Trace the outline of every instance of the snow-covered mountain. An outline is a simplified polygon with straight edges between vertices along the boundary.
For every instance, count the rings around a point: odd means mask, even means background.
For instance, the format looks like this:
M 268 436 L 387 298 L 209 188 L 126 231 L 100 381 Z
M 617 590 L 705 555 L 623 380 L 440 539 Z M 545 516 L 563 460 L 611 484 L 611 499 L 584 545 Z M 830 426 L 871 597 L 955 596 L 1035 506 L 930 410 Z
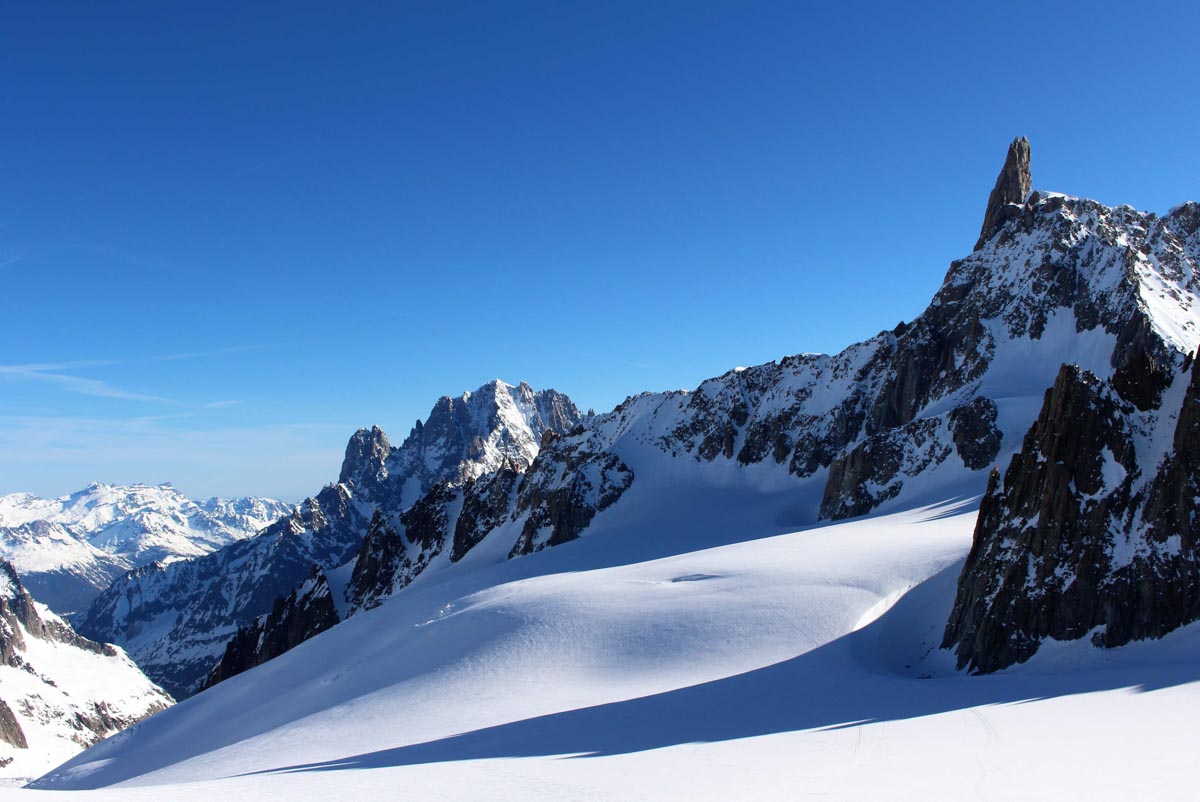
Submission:
M 992 645 L 1016 609 L 1020 625 L 1069 622 L 1071 612 L 1107 609 L 1150 587 L 1144 616 L 1117 632 L 1156 636 L 1185 622 L 1196 588 L 1189 569 L 1199 394 L 1189 356 L 1199 344 L 1200 207 L 1190 203 L 1161 217 L 1031 189 L 1028 142 L 1016 141 L 992 193 L 977 250 L 953 264 L 925 314 L 836 355 L 804 355 L 722 375 L 689 392 L 644 394 L 542 441 L 530 463 L 493 458 L 487 471 L 432 484 L 416 495 L 397 494 L 390 447 L 380 432 L 360 432 L 347 451 L 344 492 L 399 502 L 370 504 L 369 533 L 341 566 L 307 571 L 230 644 L 222 683 L 70 761 L 37 784 L 58 790 L 113 786 L 131 795 L 378 795 L 400 789 L 423 798 L 574 798 L 891 797 L 1112 798 L 1177 795 L 1200 777 L 1177 753 L 1200 703 L 1200 623 L 1112 652 L 1086 639 L 1058 643 L 1060 628 L 1023 630 L 1043 647 L 1025 664 L 992 677 L 957 671 L 946 621 Z M 1113 555 L 1171 570 L 1108 586 L 1078 570 L 1089 558 Z M 1077 584 L 1101 591 L 1094 605 L 1060 604 L 1056 593 Z M 1095 763 L 1120 742 L 1122 760 Z M 989 482 L 978 527 L 974 499 Z M 1009 463 L 1002 488 L 993 466 Z
M 157 562 L 166 563 L 203 555 L 253 534 L 289 511 L 291 506 L 271 499 L 254 498 L 191 500 L 171 485 L 108 485 L 95 482 L 79 492 L 51 500 L 23 492 L 0 497 L 0 556 L 13 563 L 34 597 L 63 614 L 81 609 L 120 575 L 131 569 Z
M 953 264 L 925 314 L 834 356 L 806 355 L 718 376 L 691 392 L 644 394 L 542 440 L 532 461 L 492 460 L 490 470 L 437 482 L 409 497 L 382 432 L 360 432 L 350 444 L 339 497 L 350 508 L 360 492 L 367 536 L 335 567 L 308 568 L 229 643 L 224 682 L 66 763 L 37 784 L 58 790 L 118 786 L 130 795 L 378 795 L 399 789 L 424 798 L 580 798 L 711 798 L 829 796 L 1108 798 L 1170 795 L 1200 779 L 1177 754 L 1200 702 L 1200 630 L 1188 622 L 1197 592 L 1191 558 L 1199 381 L 1190 356 L 1199 343 L 1200 206 L 1188 204 L 1161 217 L 1030 189 L 1028 143 L 1016 141 L 993 192 L 976 252 Z M 1027 636 L 1040 646 L 1026 663 L 991 677 L 966 676 L 955 663 L 990 669 L 1028 657 Z M 1132 600 L 1131 617 L 1097 621 L 1073 614 L 1109 611 Z M 1074 628 L 1088 623 L 1120 637 L 1079 638 Z M 1114 554 L 1137 569 L 1108 582 Z M 1115 741 L 1122 744 L 1121 761 L 1095 763 Z M 1072 586 L 1097 592 L 1089 605 L 1073 602 Z M 1125 637 L 1166 637 L 1110 650 Z M 996 665 L 971 660 L 978 654 L 1001 655 Z M 1012 642 L 995 636 L 1016 624 Z
M 208 674 L 239 627 L 271 611 L 278 597 L 285 596 L 317 567 L 328 570 L 344 564 L 357 553 L 375 511 L 396 517 L 434 487 L 461 487 L 502 468 L 523 469 L 535 459 L 544 437 L 574 429 L 583 417 L 568 397 L 551 389 L 536 392 L 525 383 L 515 386 L 496 380 L 457 398 L 440 398 L 425 421 L 418 422 L 401 445 L 394 448 L 380 428 L 361 429 L 350 438 L 338 480 L 250 539 L 242 540 L 206 556 L 184 562 L 145 566 L 120 578 L 75 619 L 79 630 L 87 636 L 123 645 L 150 677 L 181 698 L 191 693 Z
M 150 681 L 119 648 L 78 637 L 67 623 L 30 596 L 11 564 L 0 559 L 0 777 L 35 777 L 85 748 L 139 720 L 172 704 L 172 699 Z
M 1009 461 L 1038 415 L 1043 395 L 1065 362 L 1145 392 L 1168 383 L 1200 341 L 1198 205 L 1185 204 L 1162 217 L 1055 193 L 1032 191 L 1029 142 L 1014 140 L 989 200 L 979 242 L 972 254 L 954 263 L 923 315 L 832 356 L 807 354 L 725 373 L 689 392 L 647 393 L 628 399 L 612 412 L 591 417 L 563 436 L 549 436 L 526 471 L 502 467 L 469 482 L 437 487 L 408 507 L 374 519 L 359 552 L 345 565 L 282 599 L 276 615 L 252 623 L 235 638 L 211 679 L 215 682 L 261 663 L 301 640 L 400 591 L 429 569 L 443 570 L 483 543 L 490 558 L 527 555 L 608 526 L 605 518 L 629 519 L 645 475 L 674 477 L 676 485 L 790 489 L 795 498 L 787 521 L 806 524 L 910 507 L 915 503 L 983 492 L 990 467 Z M 652 503 L 674 505 L 669 490 Z

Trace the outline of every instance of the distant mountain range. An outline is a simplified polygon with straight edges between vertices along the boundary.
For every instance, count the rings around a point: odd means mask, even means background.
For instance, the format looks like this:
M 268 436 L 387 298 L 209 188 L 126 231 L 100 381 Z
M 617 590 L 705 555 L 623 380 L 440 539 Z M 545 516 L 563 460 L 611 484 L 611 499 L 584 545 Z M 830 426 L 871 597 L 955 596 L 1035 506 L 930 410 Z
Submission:
M 63 615 L 83 608 L 117 577 L 129 570 L 156 563 L 167 563 L 204 555 L 255 533 L 290 510 L 292 506 L 272 499 L 252 498 L 191 500 L 171 485 L 110 485 L 94 483 L 78 492 L 52 500 L 21 492 L 0 497 L 0 557 L 12 563 L 35 598 Z

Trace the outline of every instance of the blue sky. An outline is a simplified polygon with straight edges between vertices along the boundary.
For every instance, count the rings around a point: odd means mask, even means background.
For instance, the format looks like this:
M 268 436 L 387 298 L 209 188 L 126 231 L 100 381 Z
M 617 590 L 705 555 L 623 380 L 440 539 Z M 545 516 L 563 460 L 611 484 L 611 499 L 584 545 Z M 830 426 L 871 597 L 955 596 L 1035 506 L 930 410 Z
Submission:
M 726 369 L 803 351 L 834 351 L 921 312 L 951 260 L 970 251 L 1007 142 L 1020 133 L 1032 139 L 1034 186 L 1159 211 L 1199 195 L 1196 4 L 1038 3 L 353 3 L 0 3 L 0 142 L 5 164 L 0 186 L 0 492 L 65 493 L 91 481 L 171 481 L 192 495 L 268 494 L 296 500 L 335 478 L 346 439 L 357 426 L 379 423 L 398 441 L 435 400 L 496 378 L 555 387 L 600 411 L 641 390 L 687 388 Z

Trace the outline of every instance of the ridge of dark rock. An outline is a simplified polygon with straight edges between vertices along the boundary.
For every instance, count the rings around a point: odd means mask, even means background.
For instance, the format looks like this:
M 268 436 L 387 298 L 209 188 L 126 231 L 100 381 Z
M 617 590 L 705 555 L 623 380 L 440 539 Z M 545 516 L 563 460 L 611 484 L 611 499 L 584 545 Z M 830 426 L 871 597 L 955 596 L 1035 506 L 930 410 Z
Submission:
M 1074 366 L 1064 365 L 1023 445 L 1002 477 L 994 470 L 982 503 L 971 549 L 959 579 L 955 603 L 944 634 L 943 647 L 955 649 L 959 667 L 986 674 L 1029 659 L 1046 639 L 1073 640 L 1090 635 L 1096 645 L 1108 648 L 1162 635 L 1200 618 L 1200 553 L 1195 540 L 1200 492 L 1200 361 L 1180 356 L 1171 367 L 1172 379 L 1151 407 L 1143 394 L 1115 377 L 1107 382 Z M 1155 442 L 1168 444 L 1160 455 Z
M 213 667 L 202 688 L 208 688 L 274 658 L 335 625 L 339 620 L 326 575 L 319 566 L 313 565 L 306 581 L 287 596 L 276 599 L 271 612 L 240 628 L 227 644 L 221 660 Z

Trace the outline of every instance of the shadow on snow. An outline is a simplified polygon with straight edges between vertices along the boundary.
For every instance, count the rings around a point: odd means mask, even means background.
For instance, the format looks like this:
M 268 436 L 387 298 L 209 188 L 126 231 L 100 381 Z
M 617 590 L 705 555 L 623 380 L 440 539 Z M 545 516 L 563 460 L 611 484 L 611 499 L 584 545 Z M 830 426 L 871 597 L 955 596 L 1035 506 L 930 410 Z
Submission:
M 694 743 L 717 742 L 783 733 L 832 730 L 921 717 L 984 706 L 1017 704 L 1077 694 L 1123 689 L 1146 692 L 1200 680 L 1200 665 L 1195 661 L 1091 668 L 1054 673 L 1023 670 L 986 676 L 951 675 L 925 679 L 905 673 L 901 659 L 884 654 L 889 628 L 896 625 L 895 618 L 945 595 L 945 586 L 957 577 L 961 562 L 916 588 L 879 620 L 865 628 L 798 657 L 746 673 L 649 696 L 556 713 L 485 728 L 427 742 L 374 751 L 321 762 L 282 766 L 249 774 L 339 771 L 497 758 L 546 757 L 586 758 L 625 754 Z

